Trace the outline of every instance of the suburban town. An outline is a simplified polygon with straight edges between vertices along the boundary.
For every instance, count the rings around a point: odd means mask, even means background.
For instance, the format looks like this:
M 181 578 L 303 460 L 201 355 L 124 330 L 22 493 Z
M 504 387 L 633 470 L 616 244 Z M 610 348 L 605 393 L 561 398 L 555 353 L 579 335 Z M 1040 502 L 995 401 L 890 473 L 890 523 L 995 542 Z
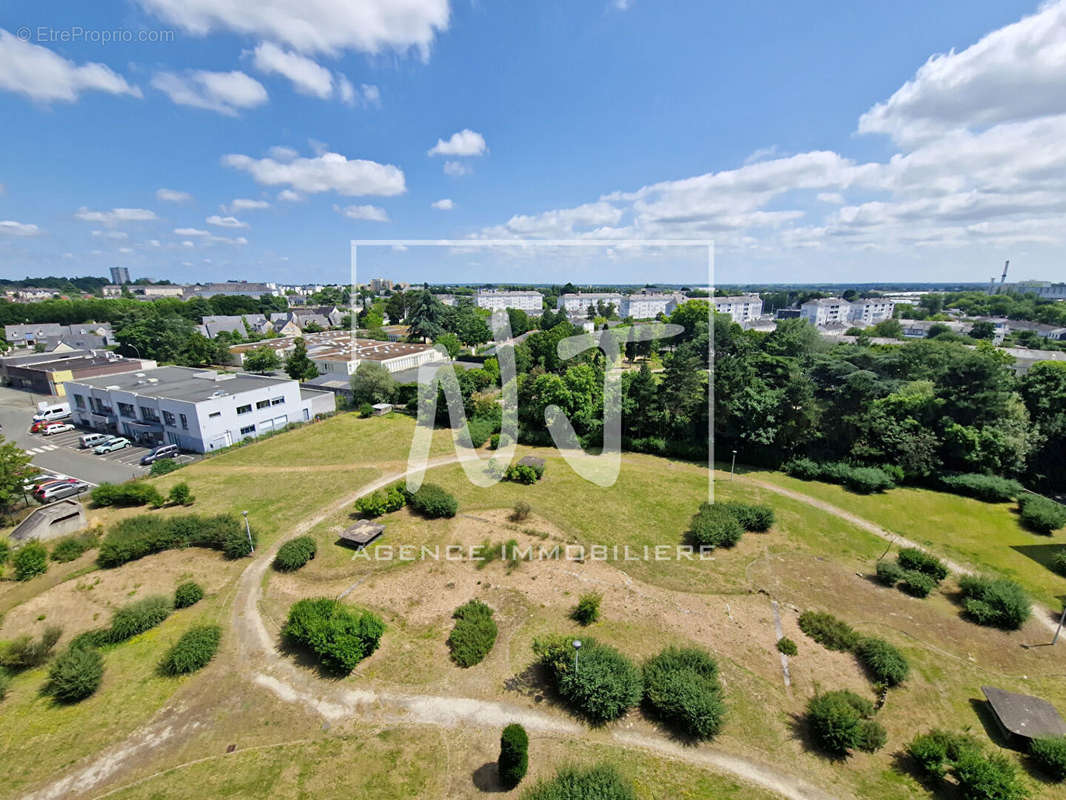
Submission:
M 116 0 L 88 8 L 16 1 L 0 13 L 0 99 L 12 161 L 0 173 L 0 798 L 514 798 L 518 800 L 1054 800 L 1066 792 L 1066 279 L 1062 209 L 1066 4 L 935 3 L 906 9 L 748 8 L 622 0 L 586 4 L 461 4 L 450 1 Z M 737 64 L 724 85 L 691 80 Z

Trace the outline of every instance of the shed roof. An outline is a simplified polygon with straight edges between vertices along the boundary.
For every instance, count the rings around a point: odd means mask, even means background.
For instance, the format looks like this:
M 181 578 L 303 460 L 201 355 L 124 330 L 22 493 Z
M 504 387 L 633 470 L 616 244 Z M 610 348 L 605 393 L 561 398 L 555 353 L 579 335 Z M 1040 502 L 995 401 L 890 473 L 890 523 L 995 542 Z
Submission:
M 1066 724 L 1053 705 L 1040 698 L 1011 692 L 982 685 L 981 689 L 1003 728 L 1010 733 L 1029 739 L 1048 736 L 1066 736 Z
M 383 524 L 371 522 L 367 520 L 361 520 L 339 533 L 339 538 L 345 541 L 351 542 L 359 547 L 364 547 L 384 532 L 385 528 Z

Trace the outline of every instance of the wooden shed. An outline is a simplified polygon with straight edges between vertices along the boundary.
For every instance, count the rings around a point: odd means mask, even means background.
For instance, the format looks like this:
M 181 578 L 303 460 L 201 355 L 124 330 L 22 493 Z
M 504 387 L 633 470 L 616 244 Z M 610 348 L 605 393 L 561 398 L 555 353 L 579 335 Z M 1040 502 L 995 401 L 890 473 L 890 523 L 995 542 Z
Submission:
M 1025 744 L 1033 738 L 1066 736 L 1066 724 L 1053 705 L 1040 698 L 1011 692 L 983 685 L 981 689 L 1003 734 L 1014 744 Z
M 339 533 L 339 538 L 346 543 L 353 545 L 358 549 L 363 548 L 384 533 L 385 528 L 384 524 L 374 523 L 368 520 L 361 520 Z

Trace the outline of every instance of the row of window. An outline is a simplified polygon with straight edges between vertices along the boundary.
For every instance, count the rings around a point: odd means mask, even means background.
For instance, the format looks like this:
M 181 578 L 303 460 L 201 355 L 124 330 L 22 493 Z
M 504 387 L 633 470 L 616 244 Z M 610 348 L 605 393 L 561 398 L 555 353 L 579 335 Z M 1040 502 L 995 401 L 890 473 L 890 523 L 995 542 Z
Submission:
M 256 402 L 255 407 L 260 410 L 285 403 L 285 398 L 281 396 Z M 136 410 L 132 404 L 120 402 L 117 404 L 120 416 L 136 419 Z M 160 422 L 159 417 L 155 410 L 147 407 L 140 407 L 142 418 L 147 422 Z M 103 404 L 96 398 L 90 398 L 95 410 L 101 413 L 111 414 L 111 409 Z M 174 414 L 170 411 L 162 410 L 164 424 L 170 427 L 176 427 Z M 74 394 L 73 398 L 77 408 L 82 409 L 86 408 L 85 399 L 82 395 Z M 236 411 L 239 416 L 252 412 L 252 404 L 248 404 L 237 407 Z M 182 429 L 188 430 L 188 425 L 187 415 L 179 414 Z M 209 413 L 209 418 L 217 418 L 221 416 L 221 411 Z M 250 429 L 254 433 L 254 425 Z M 242 433 L 246 432 L 243 428 Z
M 255 407 L 260 410 L 273 406 L 284 404 L 285 399 L 283 396 L 271 399 L 267 399 L 256 402 Z M 236 412 L 238 416 L 252 412 L 252 404 L 248 404 L 237 407 Z

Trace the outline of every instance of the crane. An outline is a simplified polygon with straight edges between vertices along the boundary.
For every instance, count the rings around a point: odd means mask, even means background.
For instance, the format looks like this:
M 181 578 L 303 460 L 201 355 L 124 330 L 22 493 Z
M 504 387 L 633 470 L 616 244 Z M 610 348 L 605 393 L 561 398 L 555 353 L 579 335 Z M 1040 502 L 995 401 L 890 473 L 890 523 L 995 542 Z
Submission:
M 1009 258 L 1005 263 L 999 285 L 995 293 L 998 294 L 1002 292 L 1007 275 L 1009 266 Z

